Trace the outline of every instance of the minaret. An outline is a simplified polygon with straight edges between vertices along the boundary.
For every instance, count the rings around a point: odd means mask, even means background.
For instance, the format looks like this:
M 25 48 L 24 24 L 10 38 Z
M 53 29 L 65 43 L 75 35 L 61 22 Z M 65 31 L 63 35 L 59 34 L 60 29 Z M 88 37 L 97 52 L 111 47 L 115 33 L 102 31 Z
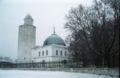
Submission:
M 36 28 L 37 27 L 33 26 L 33 18 L 28 14 L 24 19 L 24 24 L 19 26 L 18 41 L 18 62 L 21 63 L 27 63 L 31 62 L 31 47 L 32 49 L 35 45 L 36 41 Z

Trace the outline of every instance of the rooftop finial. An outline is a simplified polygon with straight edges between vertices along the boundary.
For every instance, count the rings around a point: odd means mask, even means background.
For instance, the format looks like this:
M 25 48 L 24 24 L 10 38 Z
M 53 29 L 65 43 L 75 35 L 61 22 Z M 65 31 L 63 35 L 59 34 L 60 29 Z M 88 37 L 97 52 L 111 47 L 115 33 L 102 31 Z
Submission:
M 55 34 L 55 26 L 53 29 L 53 34 Z
M 32 16 L 29 14 L 28 13 L 25 17 L 25 19 L 32 19 L 33 20 Z
M 29 14 L 27 14 L 24 19 L 24 24 L 29 25 L 33 25 L 33 19 L 31 15 Z

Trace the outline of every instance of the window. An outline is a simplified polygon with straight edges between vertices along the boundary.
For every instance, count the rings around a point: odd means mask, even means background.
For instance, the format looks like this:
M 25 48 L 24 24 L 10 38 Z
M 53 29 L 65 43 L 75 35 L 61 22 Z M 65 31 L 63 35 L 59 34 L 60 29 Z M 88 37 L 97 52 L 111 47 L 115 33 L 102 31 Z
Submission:
M 42 51 L 42 56 L 44 56 L 44 51 Z
M 24 56 L 24 61 L 26 59 Z
M 39 50 L 39 56 L 41 56 L 41 52 Z
M 60 55 L 62 56 L 62 51 L 60 51 Z
M 65 51 L 65 56 L 67 56 L 67 51 Z
M 46 55 L 48 55 L 48 50 L 46 50 Z
M 56 50 L 56 55 L 58 55 L 58 50 Z

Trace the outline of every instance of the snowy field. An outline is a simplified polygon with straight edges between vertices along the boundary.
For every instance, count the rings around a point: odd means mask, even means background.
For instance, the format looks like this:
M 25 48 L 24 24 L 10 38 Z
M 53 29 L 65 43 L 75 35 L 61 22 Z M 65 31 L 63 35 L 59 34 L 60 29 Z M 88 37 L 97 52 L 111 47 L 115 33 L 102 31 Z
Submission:
M 84 73 L 77 73 L 69 72 L 55 71 L 37 71 L 23 70 L 0 70 L 0 78 L 116 78 L 116 77 L 101 75 L 90 74 Z

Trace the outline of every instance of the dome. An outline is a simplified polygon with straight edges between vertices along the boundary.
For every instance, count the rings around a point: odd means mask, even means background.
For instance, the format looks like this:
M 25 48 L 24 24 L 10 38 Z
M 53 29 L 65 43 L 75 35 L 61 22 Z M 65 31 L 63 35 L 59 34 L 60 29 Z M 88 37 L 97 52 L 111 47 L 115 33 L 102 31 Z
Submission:
M 43 47 L 44 46 L 52 44 L 62 45 L 65 46 L 65 44 L 62 38 L 57 35 L 58 34 L 53 33 L 52 35 L 47 38 L 44 42 L 44 43 Z
M 32 16 L 28 14 L 28 15 L 25 16 L 24 20 L 24 24 L 29 25 L 33 25 L 33 20 Z
M 27 15 L 26 15 L 24 19 L 29 19 L 33 20 L 32 16 L 29 14 Z

